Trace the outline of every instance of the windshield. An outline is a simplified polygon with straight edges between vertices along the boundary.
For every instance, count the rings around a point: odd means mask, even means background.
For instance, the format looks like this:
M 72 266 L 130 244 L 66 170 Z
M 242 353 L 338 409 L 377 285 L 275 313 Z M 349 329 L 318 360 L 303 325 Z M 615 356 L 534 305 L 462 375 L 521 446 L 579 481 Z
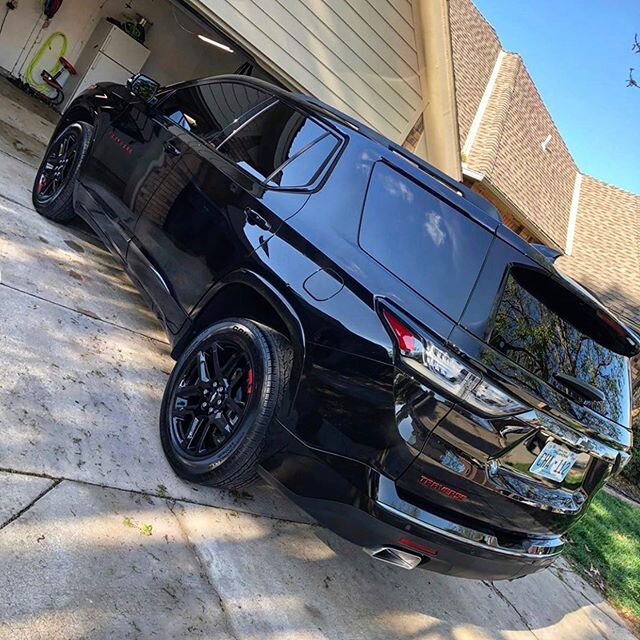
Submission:
M 607 339 L 607 328 L 594 311 L 557 282 L 532 270 L 513 269 L 507 279 L 502 299 L 498 307 L 490 344 L 522 367 L 574 399 L 625 426 L 629 427 L 631 406 L 629 359 L 613 350 L 611 341 Z M 587 400 L 556 377 L 557 374 L 564 374 L 594 387 L 604 394 L 604 400 Z

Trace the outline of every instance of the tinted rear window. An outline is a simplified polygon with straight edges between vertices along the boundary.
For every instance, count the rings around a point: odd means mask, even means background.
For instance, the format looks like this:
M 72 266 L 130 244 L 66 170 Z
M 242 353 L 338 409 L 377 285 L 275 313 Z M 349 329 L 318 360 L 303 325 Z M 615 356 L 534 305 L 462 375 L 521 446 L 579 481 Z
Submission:
M 513 270 L 507 278 L 503 296 L 497 310 L 495 322 L 490 341 L 492 345 L 522 367 L 557 388 L 572 394 L 553 377 L 558 373 L 566 374 L 595 387 L 605 394 L 605 402 L 589 401 L 585 403 L 607 417 L 628 426 L 630 406 L 630 379 L 628 358 L 615 352 L 607 343 L 605 327 L 566 290 L 548 278 L 540 276 L 530 270 Z
M 378 262 L 434 305 L 455 320 L 459 317 L 476 281 L 492 239 L 491 234 L 446 202 L 403 174 L 383 163 L 378 163 L 374 168 L 364 207 L 359 239 L 361 247 Z

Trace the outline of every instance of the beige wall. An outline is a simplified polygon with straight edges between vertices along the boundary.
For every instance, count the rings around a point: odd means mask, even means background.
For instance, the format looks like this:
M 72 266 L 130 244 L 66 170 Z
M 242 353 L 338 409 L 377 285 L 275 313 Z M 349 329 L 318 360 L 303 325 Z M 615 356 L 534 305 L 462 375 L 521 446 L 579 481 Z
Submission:
M 190 0 L 192 4 L 224 24 L 227 31 L 260 60 L 293 85 L 360 119 L 394 140 L 402 143 L 422 109 L 422 101 L 411 2 L 407 0 Z
M 203 42 L 197 38 L 197 33 L 205 33 L 203 28 L 182 11 L 176 9 L 166 0 L 135 0 L 134 9 L 152 22 L 145 45 L 150 49 L 151 54 L 143 70 L 163 84 L 167 84 L 209 75 L 234 72 L 246 59 L 238 53 L 229 54 Z M 9 13 L 0 41 L 0 67 L 17 74 L 24 71 L 43 42 L 53 33 L 59 31 L 67 36 L 69 45 L 65 57 L 75 63 L 100 18 L 113 17 L 120 19 L 127 10 L 127 0 L 66 0 L 48 28 L 42 28 L 44 22 L 40 0 L 22 0 L 15 11 Z M 45 57 L 34 75 L 38 78 L 40 69 L 51 68 L 57 58 L 58 49 L 56 43 L 53 51 Z

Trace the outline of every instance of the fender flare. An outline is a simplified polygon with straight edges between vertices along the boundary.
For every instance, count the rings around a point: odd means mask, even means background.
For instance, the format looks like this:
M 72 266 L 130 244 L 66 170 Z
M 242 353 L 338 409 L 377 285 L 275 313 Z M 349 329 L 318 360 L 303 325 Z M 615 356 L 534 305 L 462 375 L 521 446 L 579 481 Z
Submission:
M 297 312 L 279 289 L 264 277 L 248 269 L 239 269 L 228 274 L 222 278 L 204 294 L 189 316 L 191 321 L 181 332 L 172 350 L 171 356 L 175 357 L 188 343 L 193 336 L 192 331 L 193 325 L 199 315 L 205 311 L 208 305 L 212 303 L 218 295 L 231 285 L 242 285 L 252 288 L 267 303 L 273 308 L 287 329 L 294 354 L 294 359 L 291 374 L 291 379 L 294 383 L 286 405 L 290 408 L 297 395 L 306 355 L 306 339 L 303 325 Z

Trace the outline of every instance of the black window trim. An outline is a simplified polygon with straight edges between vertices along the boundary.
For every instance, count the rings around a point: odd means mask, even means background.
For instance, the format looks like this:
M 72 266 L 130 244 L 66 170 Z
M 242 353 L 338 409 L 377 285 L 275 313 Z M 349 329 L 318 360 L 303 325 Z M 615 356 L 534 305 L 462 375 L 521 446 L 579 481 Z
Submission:
M 344 139 L 311 114 L 300 109 L 298 105 L 294 104 L 282 97 L 261 89 L 268 97 L 248 111 L 239 116 L 240 124 L 223 138 L 221 142 L 216 144 L 206 140 L 195 133 L 182 128 L 188 135 L 192 136 L 199 142 L 208 146 L 224 160 L 230 161 L 219 149 L 257 117 L 280 102 L 301 114 L 326 132 L 306 145 L 293 156 L 287 160 L 262 181 L 257 180 L 256 176 L 237 164 L 233 163 L 236 168 L 253 181 L 263 188 L 274 191 L 297 192 L 312 192 L 318 189 L 329 173 L 328 166 L 334 164 L 338 156 L 338 152 L 344 145 Z M 328 135 L 333 136 L 335 144 L 312 178 L 306 185 L 282 187 L 268 183 L 269 179 L 280 171 L 291 162 L 324 138 Z M 154 106 L 154 110 L 159 117 L 168 120 L 167 116 L 158 112 L 164 102 L 171 96 L 184 89 L 190 89 L 201 86 L 227 83 L 245 85 L 253 88 L 252 83 L 225 79 L 220 79 L 183 87 L 178 87 L 161 95 Z M 219 131 L 219 135 L 224 135 L 235 122 Z
M 324 178 L 328 164 L 336 157 L 336 151 L 340 144 L 340 139 L 321 122 L 309 114 L 301 110 L 296 106 L 277 96 L 271 95 L 269 103 L 246 119 L 217 145 L 213 148 L 223 158 L 228 159 L 219 149 L 257 117 L 281 102 L 293 110 L 301 114 L 326 132 L 308 143 L 293 156 L 287 160 L 262 181 L 258 181 L 253 174 L 237 164 L 233 163 L 237 168 L 263 188 L 274 191 L 297 192 L 309 192 L 317 189 L 319 180 Z M 327 136 L 334 137 L 335 144 L 312 178 L 306 185 L 292 186 L 280 186 L 269 184 L 269 180 L 289 164 Z M 244 118 L 247 114 L 243 114 L 240 118 Z M 258 104 L 254 109 L 265 103 Z
M 248 111 L 242 114 L 239 118 L 241 121 L 239 125 L 228 133 L 218 144 L 212 145 L 216 151 L 220 153 L 219 149 L 260 115 L 269 110 L 279 102 L 275 96 L 271 96 L 264 101 L 259 103 L 254 107 Z M 224 135 L 229 128 L 235 124 L 235 121 L 220 131 L 220 135 Z M 249 114 L 251 114 L 249 117 L 245 117 Z
M 268 182 L 273 179 L 273 177 L 282 171 L 292 162 L 316 144 L 325 139 L 330 133 L 326 132 L 309 142 L 305 145 L 297 152 L 291 157 L 286 160 L 283 164 L 278 167 L 268 176 L 266 178 L 265 182 Z M 314 180 L 312 179 L 306 184 L 308 184 Z

